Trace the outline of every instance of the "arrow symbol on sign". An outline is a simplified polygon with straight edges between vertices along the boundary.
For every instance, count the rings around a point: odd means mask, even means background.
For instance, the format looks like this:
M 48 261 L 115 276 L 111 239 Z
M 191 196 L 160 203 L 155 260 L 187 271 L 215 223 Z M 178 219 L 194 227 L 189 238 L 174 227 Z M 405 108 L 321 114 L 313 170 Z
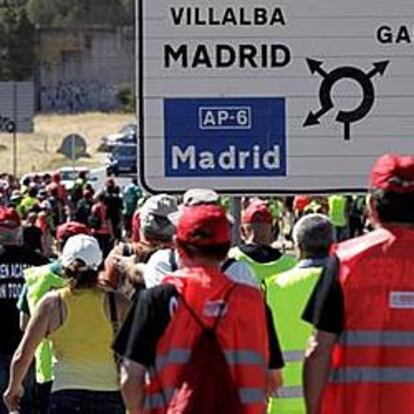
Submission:
M 314 59 L 307 58 L 306 60 L 310 70 L 312 74 L 318 73 L 319 74 L 323 77 L 325 77 L 328 75 L 327 74 L 322 67 L 323 63 L 322 61 L 312 60 Z
M 333 105 L 326 105 L 325 107 L 321 108 L 318 112 L 314 113 L 310 111 L 303 125 L 305 127 L 314 125 L 318 125 L 320 124 L 319 119 L 321 117 L 331 110 L 333 107 Z
M 373 65 L 373 69 L 366 74 L 369 78 L 371 78 L 378 74 L 378 75 L 383 76 L 390 62 L 388 59 L 387 61 L 383 61 L 374 63 Z

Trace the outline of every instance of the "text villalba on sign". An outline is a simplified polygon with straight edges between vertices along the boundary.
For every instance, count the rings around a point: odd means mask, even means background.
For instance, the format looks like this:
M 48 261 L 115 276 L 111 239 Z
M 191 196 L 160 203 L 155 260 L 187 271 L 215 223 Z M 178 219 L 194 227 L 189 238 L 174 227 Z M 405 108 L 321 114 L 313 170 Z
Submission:
M 172 155 L 171 165 L 173 170 L 181 170 L 183 167 L 189 170 L 213 170 L 217 168 L 228 171 L 255 170 L 278 170 L 280 167 L 280 149 L 279 145 L 275 145 L 269 150 L 264 150 L 260 145 L 254 145 L 251 150 L 240 150 L 234 145 L 229 145 L 226 150 L 218 153 L 204 150 L 199 152 L 195 145 L 190 145 L 183 148 L 179 145 L 173 145 L 171 149 L 171 157 Z

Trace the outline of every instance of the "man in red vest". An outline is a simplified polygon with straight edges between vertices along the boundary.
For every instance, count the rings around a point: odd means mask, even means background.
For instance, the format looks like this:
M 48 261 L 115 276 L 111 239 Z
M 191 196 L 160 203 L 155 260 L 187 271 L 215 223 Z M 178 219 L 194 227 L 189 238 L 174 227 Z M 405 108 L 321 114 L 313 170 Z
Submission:
M 314 324 L 316 331 L 310 342 L 305 361 L 304 376 L 305 395 L 308 414 L 374 414 L 411 413 L 414 409 L 414 156 L 385 155 L 377 160 L 371 172 L 370 181 L 370 216 L 377 229 L 366 235 L 337 245 L 321 279 L 304 313 L 304 319 Z
M 206 349 L 197 347 L 203 333 L 213 331 L 222 351 L 224 368 L 229 370 L 233 389 L 242 408 L 230 409 L 222 407 L 210 410 L 209 414 L 233 413 L 254 414 L 264 414 L 266 405 L 268 354 L 268 336 L 263 296 L 258 289 L 232 281 L 221 272 L 220 266 L 227 255 L 231 241 L 231 229 L 225 211 L 217 205 L 197 205 L 183 208 L 177 225 L 176 242 L 182 267 L 171 276 L 167 276 L 162 285 L 141 292 L 115 342 L 114 349 L 123 359 L 121 374 L 121 386 L 128 411 L 132 414 L 173 412 L 178 413 L 196 413 L 205 412 L 206 407 L 182 408 L 193 395 L 208 394 L 215 382 L 220 383 L 223 379 L 219 374 L 209 381 L 216 358 L 210 353 L 202 356 L 208 365 L 199 371 L 193 366 L 192 375 L 186 379 L 186 373 L 193 360 L 195 349 Z M 225 397 L 226 390 L 222 389 L 214 395 L 219 399 Z M 201 377 L 201 383 L 193 387 L 193 378 Z M 150 376 L 146 385 L 144 380 L 146 371 Z

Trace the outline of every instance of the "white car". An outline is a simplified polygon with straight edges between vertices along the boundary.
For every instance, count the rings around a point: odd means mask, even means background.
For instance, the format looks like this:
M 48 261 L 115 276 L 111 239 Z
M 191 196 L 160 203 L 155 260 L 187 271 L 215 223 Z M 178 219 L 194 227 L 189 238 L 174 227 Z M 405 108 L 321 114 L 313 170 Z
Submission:
M 73 188 L 75 180 L 77 179 L 79 172 L 84 172 L 86 173 L 86 177 L 89 182 L 89 169 L 84 167 L 63 167 L 59 169 L 59 173 L 61 177 L 61 182 L 68 191 L 69 191 Z

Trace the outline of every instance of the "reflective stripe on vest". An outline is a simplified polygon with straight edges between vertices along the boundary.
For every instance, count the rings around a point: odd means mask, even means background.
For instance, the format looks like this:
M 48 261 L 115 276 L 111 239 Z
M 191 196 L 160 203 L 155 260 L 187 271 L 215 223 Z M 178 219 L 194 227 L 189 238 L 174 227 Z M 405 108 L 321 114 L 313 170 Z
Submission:
M 414 368 L 394 367 L 345 367 L 332 371 L 330 381 L 337 384 L 362 382 L 383 383 L 401 383 L 414 382 Z M 414 331 L 377 331 L 355 330 L 353 331 L 346 331 L 341 334 L 339 340 L 339 344 L 343 346 L 370 347 L 410 347 L 414 346 Z
M 302 350 L 297 350 L 299 351 L 287 351 L 283 352 L 283 358 L 285 362 L 303 362 L 305 354 L 306 353 Z
M 188 362 L 191 354 L 190 350 L 183 348 L 176 348 L 169 350 L 168 354 L 164 355 L 160 355 L 156 357 L 156 361 L 155 363 L 158 370 L 162 370 L 167 364 L 184 364 Z
M 339 342 L 340 345 L 353 346 L 380 346 L 403 347 L 409 347 L 414 346 L 414 331 L 370 331 L 357 330 L 353 331 L 345 331 L 340 335 Z
M 385 368 L 361 367 L 353 367 L 351 368 L 343 368 L 336 370 L 331 373 L 330 380 L 333 383 L 338 384 L 361 383 L 414 383 L 414 368 L 389 367 Z
M 286 399 L 293 398 L 302 398 L 304 397 L 303 388 L 300 386 L 293 386 L 289 387 L 282 387 L 282 388 L 278 390 L 278 398 L 288 398 Z
M 256 365 L 264 367 L 266 365 L 262 355 L 256 352 L 248 350 L 239 350 L 235 351 L 224 351 L 225 356 L 227 361 L 229 365 L 235 365 L 239 364 L 248 365 Z M 167 364 L 184 364 L 188 362 L 192 353 L 189 349 L 181 348 L 175 348 L 170 350 L 167 355 L 161 355 L 156 357 L 156 366 L 159 371 L 163 369 Z M 303 351 L 302 356 L 303 358 Z
M 174 389 L 168 388 L 162 393 L 157 393 L 149 395 L 146 399 L 145 404 L 145 409 L 148 410 L 158 409 L 163 407 L 170 402 L 174 395 L 175 391 Z M 241 403 L 245 405 L 251 404 L 262 403 L 265 399 L 265 394 L 263 389 L 255 388 L 239 388 L 239 395 Z

